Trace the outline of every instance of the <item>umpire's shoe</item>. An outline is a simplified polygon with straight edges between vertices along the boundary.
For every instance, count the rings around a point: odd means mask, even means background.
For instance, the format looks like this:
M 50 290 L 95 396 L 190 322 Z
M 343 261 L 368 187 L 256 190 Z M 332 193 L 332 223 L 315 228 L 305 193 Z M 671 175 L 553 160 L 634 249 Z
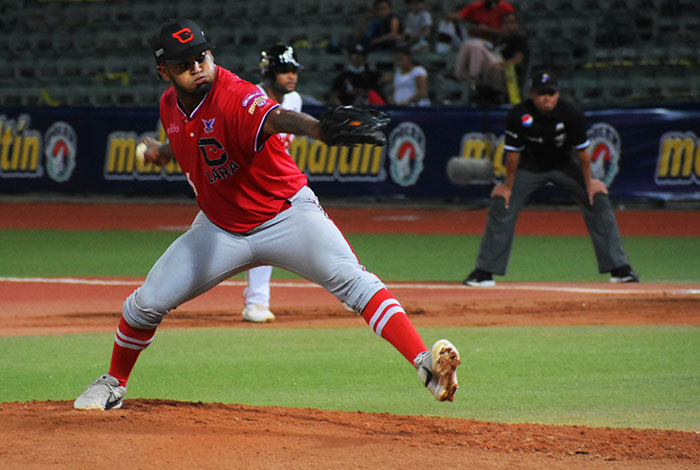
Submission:
M 454 395 L 458 388 L 458 382 L 456 372 L 457 366 L 461 364 L 459 353 L 455 346 L 446 339 L 441 339 L 434 343 L 430 351 L 426 351 L 418 355 L 414 361 L 414 365 L 417 369 L 418 376 L 431 393 L 435 396 L 438 401 L 454 401 Z
M 487 271 L 477 268 L 472 271 L 463 281 L 462 283 L 467 286 L 478 287 L 491 287 L 495 286 L 495 282 L 491 273 Z
M 97 410 L 107 410 L 121 408 L 126 391 L 126 387 L 119 385 L 118 379 L 106 373 L 90 384 L 85 390 L 74 402 L 74 409 Z
M 610 283 L 635 283 L 640 282 L 639 275 L 632 269 L 630 265 L 626 265 L 613 269 L 611 272 Z

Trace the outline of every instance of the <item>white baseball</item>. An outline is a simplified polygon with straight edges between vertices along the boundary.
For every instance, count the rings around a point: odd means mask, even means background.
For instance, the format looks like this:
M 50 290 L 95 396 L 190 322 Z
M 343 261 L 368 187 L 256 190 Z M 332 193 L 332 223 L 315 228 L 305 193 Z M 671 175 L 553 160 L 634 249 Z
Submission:
M 146 164 L 145 157 L 145 151 L 147 150 L 147 146 L 145 143 L 141 142 L 136 147 L 135 151 L 135 155 L 138 160 L 141 164 L 141 165 L 145 165 Z

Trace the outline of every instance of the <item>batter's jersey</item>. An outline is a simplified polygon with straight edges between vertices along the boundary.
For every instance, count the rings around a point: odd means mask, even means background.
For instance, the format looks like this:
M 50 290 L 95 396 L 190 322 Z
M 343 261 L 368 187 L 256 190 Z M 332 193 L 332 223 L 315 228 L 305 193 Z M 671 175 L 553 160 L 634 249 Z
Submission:
M 265 135 L 262 129 L 266 116 L 279 104 L 270 99 L 253 84 L 217 65 L 217 75 L 210 92 L 189 116 L 179 106 L 176 93 L 173 87 L 165 91 L 160 102 L 160 116 L 175 156 L 194 192 L 199 206 L 211 221 L 220 227 L 233 232 L 246 232 L 272 218 L 288 205 L 287 200 L 307 184 L 307 179 L 285 150 L 284 142 L 276 136 Z
M 572 149 L 585 149 L 589 144 L 587 136 L 585 115 L 571 102 L 560 99 L 550 114 L 543 114 L 538 112 L 531 98 L 511 108 L 506 120 L 505 142 L 504 149 L 508 151 L 520 152 L 519 167 L 533 171 L 545 171 L 556 168 L 572 163 Z
M 284 95 L 281 103 L 280 104 L 282 108 L 298 112 L 301 112 L 303 100 L 298 92 L 292 91 Z M 289 153 L 289 149 L 294 138 L 293 134 L 280 133 L 276 135 L 284 141 L 286 149 Z M 262 84 L 257 84 L 258 89 L 268 96 Z

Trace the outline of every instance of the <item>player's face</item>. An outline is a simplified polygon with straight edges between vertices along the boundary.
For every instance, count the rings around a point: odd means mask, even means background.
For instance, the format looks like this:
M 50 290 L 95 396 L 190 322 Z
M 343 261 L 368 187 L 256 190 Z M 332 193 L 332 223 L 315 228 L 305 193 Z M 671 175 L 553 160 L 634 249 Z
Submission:
M 555 107 L 558 101 L 560 95 L 559 92 L 549 91 L 541 93 L 537 93 L 531 92 L 530 95 L 532 99 L 537 110 L 543 113 L 548 113 L 552 111 Z
M 210 90 L 215 78 L 216 72 L 216 68 L 210 51 L 205 51 L 179 63 L 173 64 L 161 64 L 158 69 L 164 79 L 171 82 L 176 90 L 180 93 L 197 96 L 203 96 Z
M 276 74 L 275 85 L 275 89 L 282 94 L 290 93 L 295 90 L 297 84 L 298 78 L 298 74 L 296 69 L 292 69 L 281 73 Z

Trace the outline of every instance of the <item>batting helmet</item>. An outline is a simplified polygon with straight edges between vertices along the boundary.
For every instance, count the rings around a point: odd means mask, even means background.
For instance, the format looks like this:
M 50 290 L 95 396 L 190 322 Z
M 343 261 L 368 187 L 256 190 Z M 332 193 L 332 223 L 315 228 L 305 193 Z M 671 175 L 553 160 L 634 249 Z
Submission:
M 261 52 L 261 58 L 259 63 L 261 75 L 264 79 L 269 79 L 274 80 L 277 74 L 293 71 L 302 68 L 301 64 L 297 61 L 295 51 L 291 46 L 281 45 L 275 45 Z

